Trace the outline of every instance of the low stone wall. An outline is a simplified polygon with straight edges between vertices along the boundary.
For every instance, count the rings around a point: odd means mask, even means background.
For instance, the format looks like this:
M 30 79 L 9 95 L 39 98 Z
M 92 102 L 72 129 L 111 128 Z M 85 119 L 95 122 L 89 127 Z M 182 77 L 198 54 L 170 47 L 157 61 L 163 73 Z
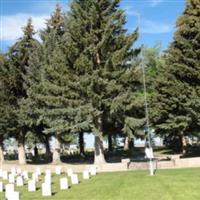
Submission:
M 13 167 L 19 167 L 23 170 L 26 170 L 30 172 L 34 172 L 37 167 L 40 167 L 42 172 L 43 172 L 47 169 L 50 169 L 52 172 L 55 171 L 56 166 L 59 166 L 57 165 L 50 164 L 42 165 L 32 165 L 28 164 L 26 165 L 10 164 L 4 164 L 0 167 L 5 170 L 9 170 Z M 67 171 L 67 169 L 72 168 L 74 172 L 81 172 L 86 169 L 88 169 L 93 165 L 83 165 L 85 164 L 78 165 L 62 164 L 58 165 L 61 166 L 62 166 L 63 171 Z
M 127 171 L 128 169 L 127 163 L 106 163 L 108 164 L 104 164 L 97 167 L 98 171 L 101 172 L 110 172 L 123 171 Z
M 129 159 L 125 159 L 120 163 L 108 163 L 100 165 L 97 167 L 97 171 L 100 172 L 114 172 L 118 171 L 137 170 L 146 170 L 150 167 L 149 166 L 148 162 L 144 161 L 136 162 L 130 162 L 130 160 Z M 200 167 L 200 157 L 192 158 L 182 158 L 180 159 L 177 155 L 176 157 L 172 157 L 171 160 L 165 161 L 158 160 L 154 161 L 154 165 L 156 169 L 164 169 L 183 168 L 187 168 Z M 27 170 L 27 171 L 31 172 L 35 171 L 36 167 L 40 167 L 42 171 L 45 171 L 45 169 L 50 169 L 55 172 L 55 168 L 57 165 L 50 164 L 46 165 L 29 165 L 31 164 L 23 165 L 19 165 L 11 163 L 9 164 L 4 164 L 0 167 L 5 170 L 9 170 L 13 167 L 19 167 L 23 170 Z M 72 168 L 74 172 L 81 172 L 85 170 L 87 170 L 91 167 L 95 165 L 92 164 L 62 164 L 58 165 L 63 167 L 63 171 L 67 171 L 67 169 Z
M 178 156 L 176 157 L 172 157 L 171 160 L 166 160 L 164 161 L 160 160 L 156 160 L 154 161 L 154 165 L 156 169 L 165 169 L 182 168 L 187 168 L 200 167 L 200 157 L 192 158 L 179 158 Z M 129 170 L 145 170 L 149 168 L 148 162 L 144 161 L 142 162 L 131 162 L 129 166 Z
M 13 167 L 19 167 L 23 170 L 26 170 L 30 172 L 34 172 L 37 167 L 40 167 L 42 172 L 43 172 L 47 169 L 50 169 L 52 172 L 56 170 L 55 169 L 57 165 L 50 164 L 46 165 L 33 165 L 27 164 L 27 165 L 9 164 L 4 164 L 1 166 L 0 167 L 5 170 L 9 170 Z M 107 163 L 105 164 L 99 165 L 97 168 L 98 173 L 99 172 L 112 172 L 121 171 L 125 171 L 128 169 L 127 164 L 128 163 Z M 89 170 L 90 168 L 91 167 L 96 165 L 91 164 L 73 164 L 75 165 L 69 164 L 61 164 L 58 166 L 62 166 L 62 170 L 65 171 L 67 171 L 67 169 L 72 168 L 74 172 L 82 172 L 85 170 Z
M 200 157 L 192 158 L 181 158 L 175 157 L 177 158 L 172 158 L 172 160 L 166 161 L 157 161 L 157 169 L 161 169 L 176 168 L 187 168 L 200 167 Z
M 197 158 L 189 158 L 175 159 L 174 162 L 174 166 L 177 168 L 189 168 L 196 167 L 200 167 L 200 157 L 195 157 Z

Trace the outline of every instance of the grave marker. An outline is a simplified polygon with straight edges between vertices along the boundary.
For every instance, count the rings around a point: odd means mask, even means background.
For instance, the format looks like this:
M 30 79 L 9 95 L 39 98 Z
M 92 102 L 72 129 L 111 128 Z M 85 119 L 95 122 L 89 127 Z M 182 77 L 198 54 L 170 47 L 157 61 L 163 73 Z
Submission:
M 71 180 L 72 184 L 78 184 L 79 183 L 78 176 L 77 174 L 72 174 L 71 176 Z
M 34 173 L 32 175 L 32 180 L 35 180 L 33 181 L 38 182 L 39 178 L 38 179 L 38 174 Z
M 17 174 L 17 175 L 21 175 L 22 171 L 21 168 L 17 168 L 17 172 L 16 170 Z
M 90 179 L 90 176 L 89 171 L 85 170 L 84 172 L 83 170 L 83 179 Z
M 14 185 L 15 181 L 15 178 L 13 174 L 12 173 L 8 175 L 8 181 L 9 183 L 13 183 Z
M 61 178 L 60 181 L 60 188 L 61 190 L 65 190 L 69 188 L 68 182 L 67 178 Z
M 45 174 L 48 175 L 52 176 L 51 175 L 51 171 L 52 170 L 49 169 L 45 170 Z
M 24 185 L 23 180 L 24 179 L 20 176 L 18 176 L 16 180 L 16 185 L 19 186 L 23 186 Z
M 22 175 L 26 181 L 27 180 L 29 179 L 28 172 L 27 171 L 23 171 Z
M 55 170 L 57 175 L 60 175 L 61 173 L 62 167 L 60 166 L 56 166 L 56 169 Z
M 73 170 L 71 168 L 67 170 L 67 173 L 69 177 L 73 175 Z
M 42 196 L 51 196 L 52 195 L 51 190 L 51 184 L 46 183 L 42 183 Z
M 28 190 L 29 192 L 33 192 L 36 191 L 36 182 L 33 180 L 29 180 L 28 183 Z
M 19 192 L 14 191 L 12 192 L 9 194 L 8 193 L 7 200 L 19 200 Z
M 5 187 L 5 197 L 8 198 L 8 195 L 14 192 L 14 184 L 6 184 Z
M 11 174 L 14 174 L 12 175 L 16 176 L 16 169 L 17 168 L 13 167 L 11 169 Z
M 0 192 L 3 192 L 4 187 L 3 186 L 3 182 L 0 182 Z
M 4 170 L 0 169 L 0 177 L 3 177 L 3 171 Z
M 44 179 L 45 181 L 43 182 L 50 184 L 51 184 L 51 176 L 50 175 L 46 175 Z
M 36 169 L 36 173 L 39 177 L 41 174 L 41 170 L 38 166 Z
M 95 168 L 94 166 L 90 168 L 90 174 L 93 176 L 97 174 L 96 166 Z
M 7 180 L 8 178 L 8 172 L 7 171 L 3 171 L 3 180 Z

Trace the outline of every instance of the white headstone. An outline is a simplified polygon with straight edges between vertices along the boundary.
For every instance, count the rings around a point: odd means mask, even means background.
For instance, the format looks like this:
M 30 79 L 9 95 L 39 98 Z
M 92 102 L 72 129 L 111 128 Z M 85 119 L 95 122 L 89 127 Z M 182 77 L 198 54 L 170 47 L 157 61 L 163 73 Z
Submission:
M 14 174 L 12 175 L 16 176 L 16 169 L 17 168 L 13 167 L 11 169 L 11 174 Z
M 33 180 L 29 180 L 28 183 L 28 190 L 29 192 L 33 192 L 36 191 L 36 182 Z
M 14 192 L 14 184 L 6 184 L 5 187 L 5 197 L 8 198 L 8 195 Z
M 26 181 L 27 180 L 29 179 L 28 172 L 27 171 L 23 171 L 22 175 Z
M 8 172 L 7 171 L 3 171 L 3 180 L 7 180 L 8 178 Z
M 45 175 L 50 175 L 51 177 L 51 170 L 50 169 L 46 169 L 45 171 Z
M 21 168 L 17 168 L 17 175 L 21 175 L 22 171 Z
M 41 171 L 40 167 L 37 167 L 36 169 L 36 173 L 37 175 L 41 175 Z
M 7 195 L 7 200 L 19 200 L 19 192 L 14 191 L 12 192 L 11 193 Z
M 61 173 L 62 167 L 60 166 L 56 166 L 56 167 L 55 171 L 57 175 L 60 175 Z
M 52 195 L 51 190 L 51 184 L 46 183 L 42 183 L 42 196 L 51 196 Z
M 24 179 L 20 176 L 18 176 L 16 180 L 16 185 L 19 186 L 23 186 L 24 185 L 23 180 Z
M 3 171 L 4 170 L 0 169 L 0 177 L 3 177 Z
M 73 174 L 73 170 L 71 168 L 67 170 L 67 172 L 68 176 L 72 176 Z
M 44 180 L 45 183 L 50 184 L 51 184 L 51 176 L 49 175 L 45 175 Z
M 32 175 L 32 180 L 35 180 L 33 181 L 38 182 L 39 178 L 38 179 L 38 174 L 34 173 Z
M 69 187 L 67 178 L 61 178 L 60 181 L 60 189 L 63 190 L 70 188 Z
M 76 174 L 72 174 L 71 176 L 71 180 L 72 184 L 78 184 L 79 183 L 78 179 L 78 175 Z
M 92 166 L 90 169 L 90 174 L 93 176 L 97 174 L 97 171 L 95 166 Z
M 83 170 L 83 179 L 89 179 L 90 177 L 89 171 L 85 170 L 84 172 Z
M 0 182 L 0 192 L 3 192 L 4 187 L 3 186 L 3 182 Z
M 15 181 L 15 177 L 12 173 L 8 175 L 8 181 L 9 183 L 13 183 L 14 185 Z

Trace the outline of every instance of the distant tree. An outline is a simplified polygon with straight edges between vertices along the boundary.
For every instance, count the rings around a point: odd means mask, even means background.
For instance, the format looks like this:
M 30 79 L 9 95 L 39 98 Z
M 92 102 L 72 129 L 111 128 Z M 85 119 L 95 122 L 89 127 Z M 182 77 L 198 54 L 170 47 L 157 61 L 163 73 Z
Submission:
M 187 0 L 186 7 L 182 15 L 177 19 L 177 30 L 174 35 L 174 39 L 166 53 L 166 63 L 159 73 L 155 86 L 156 92 L 156 96 L 154 104 L 155 110 L 155 114 L 154 121 L 156 125 L 156 132 L 166 136 L 167 137 L 173 137 L 179 141 L 176 145 L 180 147 L 179 150 L 185 153 L 185 136 L 199 132 L 200 116 L 199 112 L 200 108 L 200 61 L 199 63 L 200 54 L 199 50 L 200 44 L 200 1 L 196 0 Z
M 144 63 L 146 80 L 147 84 L 147 88 L 149 95 L 153 95 L 154 91 L 154 83 L 157 78 L 158 78 L 159 72 L 159 71 L 164 64 L 165 62 L 164 57 L 161 53 L 160 45 L 155 45 L 155 47 L 149 48 L 144 48 L 143 55 L 144 53 Z

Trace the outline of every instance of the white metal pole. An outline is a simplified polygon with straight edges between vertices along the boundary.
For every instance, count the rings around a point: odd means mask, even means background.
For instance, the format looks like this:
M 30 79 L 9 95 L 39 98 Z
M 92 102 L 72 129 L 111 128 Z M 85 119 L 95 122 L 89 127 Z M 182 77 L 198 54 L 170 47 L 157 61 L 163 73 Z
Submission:
M 146 83 L 145 68 L 143 60 L 145 58 L 142 58 L 141 64 L 143 75 L 143 86 L 144 92 L 145 108 L 146 124 L 147 132 L 148 142 L 150 151 L 153 151 L 151 141 L 151 135 L 149 125 L 149 114 L 148 110 L 147 95 Z M 149 167 L 150 175 L 153 176 L 154 174 L 154 170 L 152 156 L 150 153 L 149 162 Z
M 147 97 L 146 80 L 145 70 L 144 59 L 143 48 L 142 46 L 141 55 L 141 65 L 143 76 L 143 88 L 144 92 L 145 108 L 145 114 L 146 122 L 147 134 L 149 145 L 149 150 L 153 152 L 151 141 L 151 137 L 149 122 L 149 113 L 148 108 Z M 149 161 L 149 168 L 150 176 L 153 176 L 154 174 L 154 169 L 152 156 L 150 156 Z M 139 13 L 137 14 L 138 20 L 138 28 L 140 32 L 141 29 L 141 17 Z M 152 154 L 153 156 L 153 153 Z

